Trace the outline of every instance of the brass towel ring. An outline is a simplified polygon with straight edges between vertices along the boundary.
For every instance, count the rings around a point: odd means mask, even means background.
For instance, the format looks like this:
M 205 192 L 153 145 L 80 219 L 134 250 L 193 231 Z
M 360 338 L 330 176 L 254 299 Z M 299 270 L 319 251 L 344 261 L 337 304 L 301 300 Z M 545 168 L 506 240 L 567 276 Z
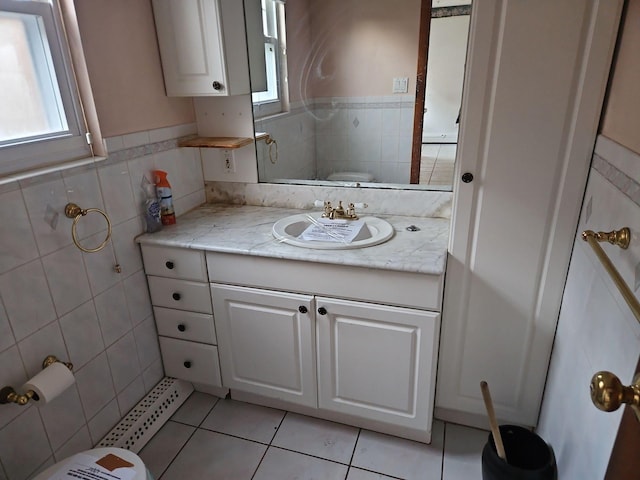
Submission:
M 111 224 L 110 220 L 105 212 L 97 208 L 82 209 L 77 205 L 73 203 L 68 203 L 65 207 L 65 215 L 69 218 L 73 218 L 74 220 L 72 226 L 72 238 L 75 245 L 82 251 L 88 253 L 94 253 L 100 251 L 105 247 L 111 236 L 112 232 Z M 96 212 L 102 215 L 106 220 L 108 229 L 106 237 L 102 243 L 95 248 L 86 248 L 81 245 L 77 237 L 76 227 L 80 218 L 92 212 Z
M 277 141 L 268 135 L 265 139 L 265 142 L 268 146 L 269 147 L 268 151 L 270 162 L 275 165 L 277 163 L 278 157 L 278 148 Z M 272 146 L 275 145 L 275 160 L 272 154 Z

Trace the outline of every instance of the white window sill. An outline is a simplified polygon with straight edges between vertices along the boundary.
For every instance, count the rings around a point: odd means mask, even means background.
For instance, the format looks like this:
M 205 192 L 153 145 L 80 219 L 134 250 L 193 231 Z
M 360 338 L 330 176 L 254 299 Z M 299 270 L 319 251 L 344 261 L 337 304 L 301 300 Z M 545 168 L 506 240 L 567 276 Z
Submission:
M 70 169 L 86 165 L 103 162 L 108 157 L 94 156 L 70 161 L 49 166 L 36 168 L 20 172 L 7 174 L 0 177 L 0 185 L 2 185 L 38 176 Z

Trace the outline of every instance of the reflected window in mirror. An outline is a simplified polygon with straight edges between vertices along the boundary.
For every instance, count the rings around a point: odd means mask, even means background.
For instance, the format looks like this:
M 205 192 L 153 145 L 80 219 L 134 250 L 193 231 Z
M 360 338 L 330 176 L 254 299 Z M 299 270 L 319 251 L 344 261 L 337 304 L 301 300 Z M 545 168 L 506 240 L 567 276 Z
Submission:
M 252 100 L 254 117 L 259 118 L 280 113 L 286 110 L 288 95 L 286 77 L 286 32 L 284 2 L 277 0 L 259 0 L 260 4 L 262 35 L 261 44 L 257 49 L 256 55 L 262 55 L 259 68 L 265 69 L 259 73 L 260 79 L 252 83 Z

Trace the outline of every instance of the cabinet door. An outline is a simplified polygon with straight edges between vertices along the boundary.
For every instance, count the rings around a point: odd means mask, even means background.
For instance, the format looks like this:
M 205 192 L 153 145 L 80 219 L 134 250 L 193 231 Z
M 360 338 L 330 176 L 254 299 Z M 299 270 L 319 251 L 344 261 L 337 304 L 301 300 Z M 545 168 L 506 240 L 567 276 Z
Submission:
M 268 291 L 241 287 L 211 284 L 215 321 L 224 387 L 280 399 L 306 406 L 316 407 L 315 329 L 313 317 L 313 296 Z
M 502 422 L 536 426 L 560 305 L 604 95 L 622 2 L 618 0 L 605 2 L 543 0 L 532 2 L 490 0 L 479 3 L 472 16 L 470 61 L 466 71 L 458 163 L 460 172 L 472 173 L 476 178 L 469 184 L 456 179 L 452 231 L 447 267 L 436 415 L 441 419 L 478 426 L 487 426 L 486 413 L 479 385 L 482 380 L 489 382 L 497 416 Z
M 439 323 L 439 313 L 317 297 L 316 302 L 317 307 L 319 402 L 320 408 L 353 415 L 372 420 L 423 431 L 430 432 L 434 399 Z
M 222 31 L 220 27 L 220 9 L 218 0 L 152 0 L 167 94 L 169 96 L 218 95 L 228 95 L 227 77 L 225 69 Z

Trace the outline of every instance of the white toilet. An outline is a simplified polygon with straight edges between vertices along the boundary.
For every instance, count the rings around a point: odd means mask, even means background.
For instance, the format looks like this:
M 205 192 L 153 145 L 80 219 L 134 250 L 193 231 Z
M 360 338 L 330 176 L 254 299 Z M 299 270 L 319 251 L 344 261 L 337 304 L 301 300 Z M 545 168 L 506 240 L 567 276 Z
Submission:
M 73 473 L 74 471 L 79 472 L 87 471 L 92 468 L 105 468 L 103 465 L 107 467 L 106 471 L 110 473 L 109 478 L 121 480 L 153 480 L 141 459 L 135 454 L 125 449 L 108 447 L 110 448 L 96 448 L 79 453 L 65 459 L 48 468 L 35 477 L 33 480 L 51 480 L 79 478 L 86 478 Z M 121 460 L 124 460 L 127 466 L 116 468 L 118 465 L 122 465 Z
M 326 180 L 333 181 L 360 182 L 373 182 L 374 178 L 372 174 L 363 172 L 353 172 L 347 171 L 345 172 L 336 172 L 328 176 Z

